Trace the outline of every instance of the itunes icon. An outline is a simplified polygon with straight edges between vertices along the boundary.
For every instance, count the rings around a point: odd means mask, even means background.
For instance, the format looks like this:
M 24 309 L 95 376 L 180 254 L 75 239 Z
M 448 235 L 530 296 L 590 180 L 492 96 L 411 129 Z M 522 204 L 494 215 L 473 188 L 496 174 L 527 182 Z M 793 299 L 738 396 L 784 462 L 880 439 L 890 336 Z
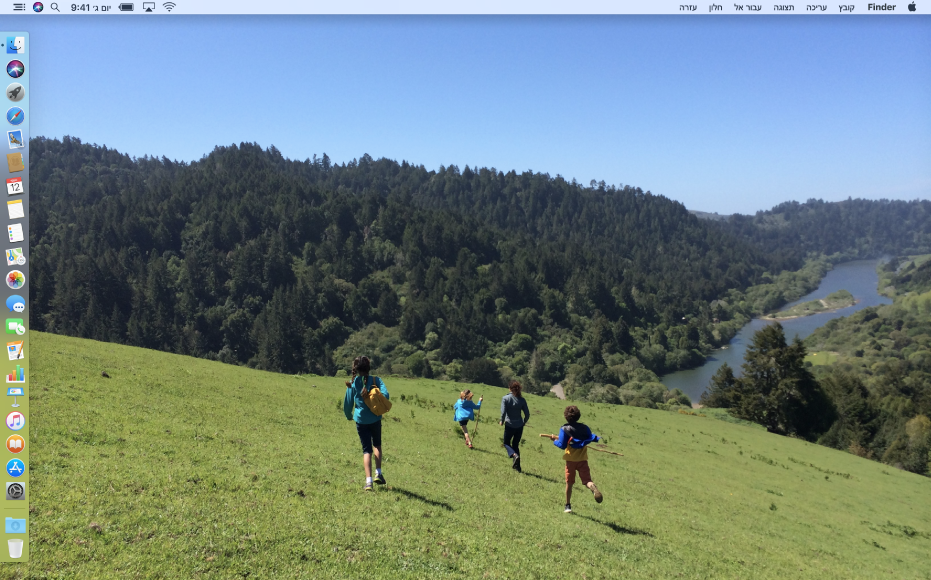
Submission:
M 25 418 L 23 414 L 17 411 L 13 411 L 7 415 L 6 419 L 6 423 L 9 429 L 16 431 L 23 429 L 25 425 Z

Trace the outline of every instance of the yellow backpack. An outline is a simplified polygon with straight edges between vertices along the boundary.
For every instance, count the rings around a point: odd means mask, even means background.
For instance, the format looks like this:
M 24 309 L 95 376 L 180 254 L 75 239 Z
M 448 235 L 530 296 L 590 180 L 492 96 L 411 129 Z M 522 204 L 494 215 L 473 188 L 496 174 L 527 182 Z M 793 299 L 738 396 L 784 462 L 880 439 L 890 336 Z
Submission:
M 390 401 L 383 395 L 378 387 L 374 385 L 374 377 L 369 377 L 372 381 L 373 386 L 368 389 L 368 393 L 361 396 L 363 400 L 371 412 L 377 416 L 381 416 L 390 411 L 392 405 Z

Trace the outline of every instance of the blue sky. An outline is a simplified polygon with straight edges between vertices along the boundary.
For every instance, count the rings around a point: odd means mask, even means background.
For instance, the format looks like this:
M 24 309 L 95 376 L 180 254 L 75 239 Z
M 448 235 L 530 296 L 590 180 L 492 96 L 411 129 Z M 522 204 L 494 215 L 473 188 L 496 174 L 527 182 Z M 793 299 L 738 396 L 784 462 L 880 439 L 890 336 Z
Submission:
M 367 154 L 436 167 L 451 164 L 540 171 L 587 183 L 592 179 L 641 187 L 704 211 L 753 213 L 787 200 L 866 198 L 931 199 L 931 18 L 923 17 L 268 17 L 48 17 L 31 15 L 8 18 L 6 24 L 31 33 L 31 134 L 53 137 L 71 135 L 137 156 L 148 154 L 183 160 L 197 160 L 217 146 L 248 141 L 278 147 L 286 157 L 302 159 L 326 152 L 337 163 Z

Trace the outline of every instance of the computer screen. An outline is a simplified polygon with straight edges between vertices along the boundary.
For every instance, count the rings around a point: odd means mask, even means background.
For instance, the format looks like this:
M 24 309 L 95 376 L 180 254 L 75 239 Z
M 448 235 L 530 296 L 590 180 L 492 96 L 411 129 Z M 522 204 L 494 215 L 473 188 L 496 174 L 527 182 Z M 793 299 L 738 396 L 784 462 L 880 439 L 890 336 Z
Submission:
M 0 576 L 14 578 L 789 578 L 926 577 L 931 543 L 931 75 L 931 1 L 823 4 L 500 1 L 353 0 L 340 3 L 179 0 L 104 4 L 10 1 L 0 7 L 5 60 L 6 304 L 6 475 Z

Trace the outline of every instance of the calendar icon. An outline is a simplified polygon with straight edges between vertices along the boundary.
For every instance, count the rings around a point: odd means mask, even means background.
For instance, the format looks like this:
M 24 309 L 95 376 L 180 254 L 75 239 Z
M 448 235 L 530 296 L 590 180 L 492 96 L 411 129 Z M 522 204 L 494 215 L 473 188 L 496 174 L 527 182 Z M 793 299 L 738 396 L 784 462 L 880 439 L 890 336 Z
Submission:
M 24 189 L 22 179 L 23 178 L 17 177 L 6 179 L 8 195 L 16 195 L 24 193 Z

